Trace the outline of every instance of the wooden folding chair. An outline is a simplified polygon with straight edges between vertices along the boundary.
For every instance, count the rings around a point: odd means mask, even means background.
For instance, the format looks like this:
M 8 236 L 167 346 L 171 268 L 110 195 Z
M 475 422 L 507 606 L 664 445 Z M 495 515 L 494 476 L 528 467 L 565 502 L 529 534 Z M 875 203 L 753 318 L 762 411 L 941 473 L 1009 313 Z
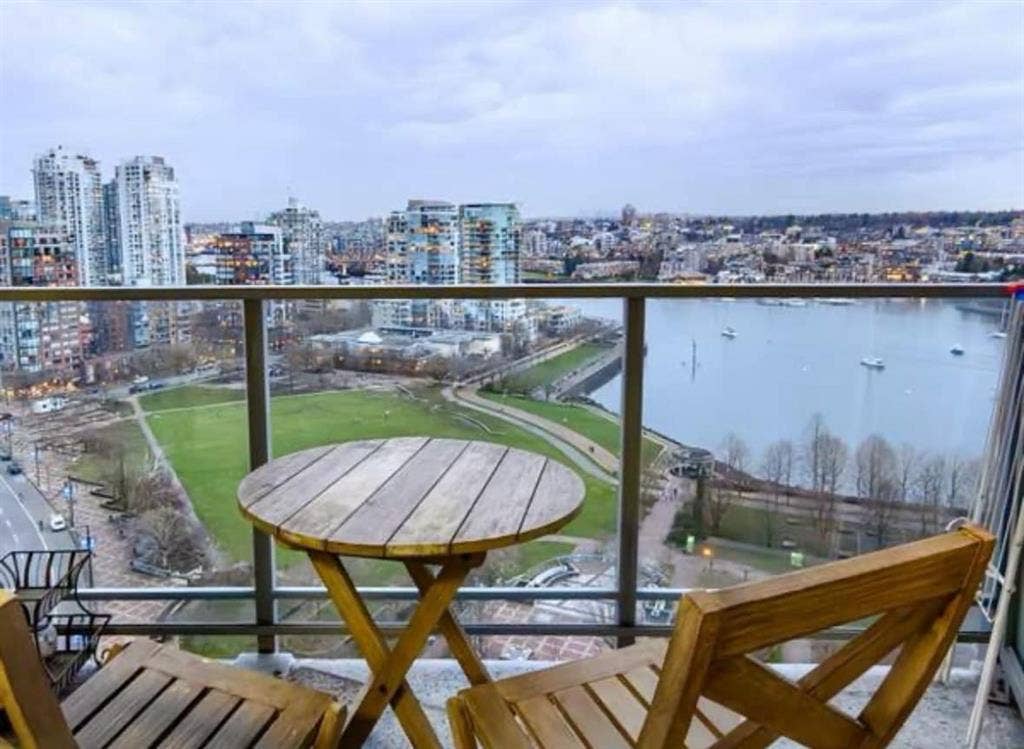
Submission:
M 964 526 L 953 532 L 854 558 L 719 591 L 687 594 L 681 599 L 675 631 L 667 644 L 650 641 L 588 659 L 469 688 L 449 701 L 448 710 L 456 747 L 465 749 L 481 742 L 487 748 L 542 747 L 687 747 L 742 748 L 766 747 L 782 735 L 811 748 L 834 749 L 883 747 L 890 742 L 923 694 L 971 604 L 993 546 L 993 536 L 978 527 Z M 798 681 L 787 680 L 750 654 L 841 624 L 873 618 L 867 628 Z M 855 719 L 829 704 L 830 699 L 898 647 L 899 652 L 880 686 Z
M 46 749 L 161 746 L 170 747 L 335 747 L 344 721 L 345 710 L 330 695 L 244 669 L 227 666 L 146 639 L 133 642 L 60 704 L 50 691 L 20 603 L 8 591 L 0 590 L 0 705 L 6 713 L 21 747 Z

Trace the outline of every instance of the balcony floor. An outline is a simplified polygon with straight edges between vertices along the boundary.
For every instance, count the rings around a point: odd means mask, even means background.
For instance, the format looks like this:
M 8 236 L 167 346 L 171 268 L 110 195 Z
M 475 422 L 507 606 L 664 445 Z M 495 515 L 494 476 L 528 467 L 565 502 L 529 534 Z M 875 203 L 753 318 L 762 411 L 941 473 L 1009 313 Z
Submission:
M 933 749 L 939 746 L 962 746 L 977 681 L 977 673 L 966 669 L 954 669 L 951 685 L 933 684 L 891 746 L 903 749 Z M 467 684 L 456 663 L 450 660 L 424 659 L 414 664 L 408 679 L 445 745 L 451 746 L 445 710 L 445 700 Z M 337 694 L 347 705 L 353 703 L 367 675 L 365 662 L 354 660 L 303 660 L 295 661 L 288 678 Z M 992 749 L 1024 746 L 1024 722 L 1015 708 L 989 705 L 980 746 Z M 871 695 L 886 673 L 885 667 L 876 667 L 837 697 L 833 704 L 848 712 L 855 713 Z M 407 742 L 390 709 L 375 730 L 367 746 L 376 749 L 407 747 Z M 546 666 L 536 661 L 515 663 L 502 661 L 487 663 L 495 679 Z M 780 667 L 789 678 L 799 678 L 810 666 L 789 665 Z M 795 743 L 779 741 L 775 746 L 796 747 Z

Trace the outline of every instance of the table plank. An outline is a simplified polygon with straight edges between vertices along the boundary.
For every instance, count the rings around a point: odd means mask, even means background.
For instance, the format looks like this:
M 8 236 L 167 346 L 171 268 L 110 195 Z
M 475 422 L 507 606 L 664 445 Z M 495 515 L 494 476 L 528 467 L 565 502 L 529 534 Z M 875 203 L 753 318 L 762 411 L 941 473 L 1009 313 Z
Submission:
M 564 525 L 580 511 L 585 490 L 583 483 L 578 475 L 557 461 L 549 460 L 546 464 L 521 527 L 517 535 L 517 540 L 522 541 L 538 537 Z
M 390 538 L 398 530 L 421 501 L 443 478 L 471 443 L 462 440 L 432 439 L 396 472 L 325 538 L 327 550 L 337 553 L 348 553 L 355 549 L 360 553 L 368 552 L 381 557 L 386 556 L 386 547 Z
M 425 560 L 460 554 L 473 554 L 530 540 L 559 529 L 580 511 L 585 492 L 582 480 L 564 464 L 530 452 L 488 442 L 419 437 L 406 437 L 383 440 L 363 440 L 309 450 L 279 458 L 250 474 L 239 488 L 240 511 L 257 527 L 293 547 L 364 557 Z
M 385 556 L 444 556 L 450 553 L 451 541 L 470 512 L 481 493 L 491 480 L 498 466 L 508 451 L 506 447 L 494 443 L 472 442 L 457 458 L 389 539 L 384 550 Z M 515 507 L 507 506 L 505 511 L 514 513 Z M 360 509 L 369 509 L 368 503 Z
M 277 535 L 286 542 L 309 548 L 325 548 L 324 539 L 408 461 L 429 442 L 429 438 L 419 437 L 390 439 L 376 451 L 373 461 L 361 463 L 297 512 L 279 527 Z
M 246 513 L 260 520 L 257 524 L 272 532 L 294 514 L 308 504 L 370 456 L 382 445 L 382 441 L 351 442 L 335 446 L 323 454 L 313 463 L 306 466 L 301 472 L 294 474 L 248 507 Z
M 513 542 L 520 529 L 547 459 L 542 456 L 516 449 L 510 449 L 504 458 L 457 533 L 451 544 L 452 553 L 464 553 L 488 550 L 497 546 Z
M 248 474 L 239 485 L 237 495 L 241 504 L 247 506 L 252 504 L 293 476 L 301 472 L 331 450 L 333 446 L 327 445 L 292 453 L 267 463 Z

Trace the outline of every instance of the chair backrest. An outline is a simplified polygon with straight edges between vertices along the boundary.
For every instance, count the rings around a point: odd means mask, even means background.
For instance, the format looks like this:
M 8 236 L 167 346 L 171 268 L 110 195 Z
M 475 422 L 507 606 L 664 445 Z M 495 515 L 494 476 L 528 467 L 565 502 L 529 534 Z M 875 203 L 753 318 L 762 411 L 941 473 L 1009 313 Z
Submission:
M 0 589 L 0 704 L 8 716 L 21 746 L 31 749 L 61 749 L 75 746 L 71 731 L 64 718 L 58 701 L 50 688 L 36 647 L 31 637 L 23 607 L 9 591 Z
M 643 747 L 682 747 L 693 720 L 707 722 L 697 703 L 702 697 L 739 714 L 746 720 L 724 733 L 708 725 L 718 738 L 713 747 L 766 747 L 781 735 L 816 749 L 886 746 L 914 708 L 940 664 L 973 600 L 993 547 L 994 537 L 980 527 L 964 525 L 957 530 L 927 539 L 765 580 L 722 590 L 687 594 L 681 599 L 676 628 L 669 643 L 656 692 L 637 745 Z M 752 657 L 751 653 L 832 627 L 876 616 L 872 624 L 796 682 L 785 678 Z M 827 703 L 830 699 L 899 646 L 900 650 L 882 683 L 855 719 Z

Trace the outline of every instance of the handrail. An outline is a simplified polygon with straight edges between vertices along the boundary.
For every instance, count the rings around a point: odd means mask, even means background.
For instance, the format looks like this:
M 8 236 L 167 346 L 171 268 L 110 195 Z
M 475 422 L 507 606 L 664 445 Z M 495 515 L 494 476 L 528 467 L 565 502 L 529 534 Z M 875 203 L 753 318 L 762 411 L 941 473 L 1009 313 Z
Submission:
M 645 299 L 874 298 L 967 299 L 1008 297 L 1012 288 L 1001 283 L 875 284 L 700 284 L 688 285 L 641 283 L 530 284 L 515 285 L 387 286 L 380 285 L 318 286 L 52 287 L 0 287 L 0 302 L 39 303 L 51 302 L 184 301 L 245 302 L 246 388 L 249 405 L 249 451 L 251 467 L 257 467 L 270 454 L 265 302 L 310 299 L 364 300 L 417 299 L 554 299 L 604 298 L 624 300 L 625 349 L 634 355 L 624 357 L 624 380 L 639 394 L 643 385 L 643 336 L 643 312 Z M 639 624 L 635 619 L 636 601 L 676 598 L 682 590 L 637 589 L 636 525 L 638 521 L 639 471 L 625 471 L 620 484 L 619 552 L 618 577 L 615 589 L 575 589 L 571 592 L 543 589 L 472 588 L 460 592 L 460 600 L 490 600 L 504 598 L 535 600 L 560 598 L 612 600 L 618 608 L 613 623 L 549 624 L 469 624 L 466 629 L 475 634 L 585 634 L 626 638 L 646 634 L 667 634 L 668 626 Z M 246 588 L 118 589 L 81 590 L 81 598 L 96 600 L 119 594 L 127 600 L 220 599 L 254 599 L 256 612 L 251 621 L 223 625 L 164 622 L 153 624 L 114 624 L 109 632 L 244 634 L 257 635 L 261 652 L 272 651 L 276 634 L 295 633 L 302 627 L 279 622 L 274 604 L 279 599 L 322 596 L 321 588 L 274 588 L 273 546 L 263 534 L 254 530 L 254 587 Z M 622 422 L 624 439 L 638 445 L 642 418 L 640 397 L 629 398 Z M 416 596 L 412 588 L 361 588 L 367 598 L 400 599 Z M 637 463 L 640 450 L 622 450 L 629 463 Z M 317 633 L 329 630 L 334 624 L 313 625 Z
M 751 298 L 999 298 L 1010 296 L 1010 285 L 999 283 L 886 283 L 864 284 L 843 283 L 799 284 L 694 284 L 604 283 L 584 284 L 533 283 L 516 285 L 325 285 L 268 285 L 147 287 L 0 287 L 0 301 L 38 302 L 59 301 L 205 301 L 331 299 L 369 300 L 406 299 L 618 298 L 624 299 Z

